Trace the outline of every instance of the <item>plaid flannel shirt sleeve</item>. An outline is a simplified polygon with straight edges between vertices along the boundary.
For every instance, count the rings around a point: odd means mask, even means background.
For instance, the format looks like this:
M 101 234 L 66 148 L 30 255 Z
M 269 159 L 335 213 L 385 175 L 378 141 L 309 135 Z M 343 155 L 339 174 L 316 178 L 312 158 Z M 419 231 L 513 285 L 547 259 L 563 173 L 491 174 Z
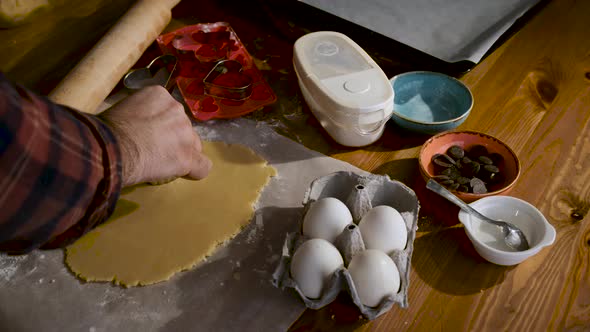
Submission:
M 109 217 L 112 213 L 121 189 L 121 159 L 119 147 L 110 129 L 95 116 L 87 115 L 53 103 L 43 97 L 38 96 L 23 88 L 12 84 L 0 72 L 0 251 L 23 254 L 36 248 L 53 248 L 67 245 Z

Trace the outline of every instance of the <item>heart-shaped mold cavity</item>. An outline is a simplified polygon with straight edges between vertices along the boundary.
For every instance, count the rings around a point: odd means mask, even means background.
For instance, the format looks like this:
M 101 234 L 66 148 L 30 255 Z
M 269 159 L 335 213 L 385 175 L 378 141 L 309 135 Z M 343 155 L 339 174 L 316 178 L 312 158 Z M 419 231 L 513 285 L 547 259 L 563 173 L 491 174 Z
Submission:
M 203 44 L 211 44 L 216 45 L 221 47 L 224 44 L 228 43 L 230 40 L 230 32 L 226 30 L 225 31 L 221 31 L 209 32 L 199 31 L 192 34 L 192 38 L 197 42 Z
M 227 58 L 227 56 L 229 49 L 227 45 L 219 46 L 211 44 L 203 44 L 194 52 L 196 59 L 202 62 L 215 62 L 220 61 Z
M 195 57 L 202 62 L 206 62 L 219 61 L 227 58 L 231 45 L 230 32 L 226 30 L 209 32 L 199 31 L 192 34 L 192 39 L 202 45 L 195 52 Z
M 175 52 L 180 59 L 186 61 L 197 60 L 201 63 L 213 63 L 227 58 L 233 43 L 230 38 L 231 34 L 229 31 L 206 32 L 200 31 L 189 35 L 176 35 L 171 42 L 172 47 L 175 49 Z
M 219 110 L 219 106 L 218 106 L 215 101 L 212 97 L 208 97 L 203 99 L 198 102 L 198 109 L 203 112 L 210 113 L 215 112 Z
M 276 96 L 255 64 L 253 59 L 239 39 L 236 33 L 227 22 L 215 22 L 190 25 L 162 35 L 157 38 L 158 45 L 163 53 L 175 55 L 178 60 L 175 76 L 175 81 L 184 100 L 190 109 L 194 118 L 199 121 L 233 118 L 250 113 L 276 101 Z M 237 63 L 234 69 L 232 62 L 225 62 L 232 60 Z M 205 78 L 207 78 L 207 91 L 205 91 Z M 216 71 L 212 69 L 217 65 Z
M 182 35 L 175 35 L 170 44 L 181 61 L 184 60 L 192 60 L 195 51 L 198 47 L 198 44 L 189 36 L 180 34 Z
M 205 92 L 205 94 L 216 97 L 233 100 L 243 100 L 249 98 L 252 93 L 252 78 L 243 71 L 242 63 L 234 60 L 225 60 L 217 63 L 209 73 L 203 80 Z

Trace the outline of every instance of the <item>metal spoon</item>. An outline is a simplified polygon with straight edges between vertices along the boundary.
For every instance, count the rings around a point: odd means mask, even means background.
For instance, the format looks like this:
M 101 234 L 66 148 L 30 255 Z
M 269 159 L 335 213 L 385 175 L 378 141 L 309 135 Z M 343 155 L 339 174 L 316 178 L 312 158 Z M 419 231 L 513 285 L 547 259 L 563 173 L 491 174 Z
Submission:
M 426 186 L 429 190 L 433 191 L 458 206 L 464 211 L 482 220 L 495 225 L 501 228 L 504 235 L 504 240 L 507 245 L 512 248 L 521 251 L 529 249 L 529 245 L 523 232 L 516 226 L 510 223 L 502 221 L 494 220 L 485 216 L 464 202 L 433 179 L 429 179 Z

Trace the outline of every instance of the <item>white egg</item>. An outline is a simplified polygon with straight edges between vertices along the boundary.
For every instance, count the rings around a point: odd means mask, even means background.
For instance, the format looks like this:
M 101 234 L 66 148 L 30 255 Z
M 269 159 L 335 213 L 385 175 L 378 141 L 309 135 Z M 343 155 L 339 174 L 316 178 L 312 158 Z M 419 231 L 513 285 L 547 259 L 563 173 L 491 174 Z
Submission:
M 303 243 L 296 251 L 292 258 L 290 268 L 291 275 L 305 296 L 309 298 L 316 299 L 321 296 L 322 291 L 329 281 L 335 271 L 343 266 L 343 259 L 340 253 L 334 245 L 323 239 L 315 238 L 317 239 L 311 239 Z
M 356 254 L 352 259 L 348 267 L 348 270 L 351 276 L 358 295 L 363 304 L 370 307 L 376 307 L 386 296 L 395 294 L 399 291 L 400 285 L 400 275 L 397 267 L 391 258 L 380 250 L 369 249 Z
M 311 205 L 304 218 L 302 230 L 303 234 L 311 238 L 321 238 L 333 243 L 337 237 L 344 229 L 348 225 L 352 223 L 352 216 L 347 206 L 341 201 L 332 197 L 326 197 L 316 201 Z
M 406 246 L 408 234 L 404 219 L 398 211 L 392 207 L 384 205 L 374 207 L 365 214 L 359 223 L 359 227 L 366 249 L 378 249 L 389 255 L 395 250 L 403 250 Z

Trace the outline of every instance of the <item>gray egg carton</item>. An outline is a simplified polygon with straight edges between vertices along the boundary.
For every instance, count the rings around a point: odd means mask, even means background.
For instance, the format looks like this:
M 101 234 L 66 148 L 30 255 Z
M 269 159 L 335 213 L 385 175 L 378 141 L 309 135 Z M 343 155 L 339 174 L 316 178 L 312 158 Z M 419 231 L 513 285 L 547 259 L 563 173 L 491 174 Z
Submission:
M 339 236 L 334 244 L 344 258 L 344 267 L 336 271 L 318 299 L 307 298 L 290 275 L 290 264 L 292 255 L 302 243 L 309 239 L 300 232 L 288 233 L 283 246 L 281 259 L 273 275 L 273 286 L 283 289 L 290 288 L 295 290 L 308 308 L 315 309 L 321 308 L 335 300 L 341 291 L 346 291 L 360 310 L 364 317 L 371 320 L 387 312 L 396 304 L 403 308 L 408 308 L 408 291 L 410 283 L 411 258 L 413 250 L 413 245 L 416 234 L 418 214 L 420 207 L 416 194 L 409 187 L 398 181 L 392 180 L 387 176 L 370 174 L 362 176 L 352 172 L 336 172 L 317 179 L 312 182 L 306 193 L 303 201 L 304 207 L 304 217 L 313 202 L 326 197 L 334 197 L 345 203 L 351 212 L 354 223 L 347 226 Z M 353 255 L 365 249 L 363 241 L 357 223 L 373 206 L 388 205 L 396 209 L 402 216 L 406 224 L 408 235 L 406 249 L 394 251 L 390 256 L 399 270 L 401 283 L 399 293 L 384 298 L 377 307 L 369 307 L 361 303 L 350 274 L 346 268 Z M 303 216 L 300 221 L 300 227 L 303 221 Z

